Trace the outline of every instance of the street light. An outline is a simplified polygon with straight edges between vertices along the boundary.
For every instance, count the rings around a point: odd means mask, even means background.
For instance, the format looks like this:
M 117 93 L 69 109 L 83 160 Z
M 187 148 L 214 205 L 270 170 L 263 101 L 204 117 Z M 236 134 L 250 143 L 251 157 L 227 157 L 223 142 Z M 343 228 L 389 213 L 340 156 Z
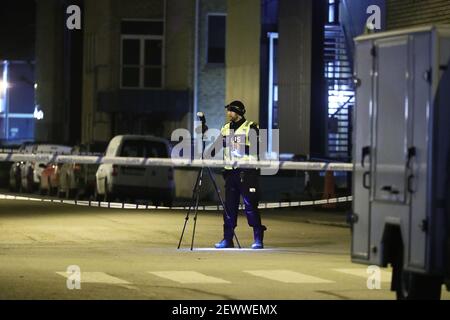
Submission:
M 9 111 L 8 90 L 7 90 L 9 86 L 8 79 L 8 72 L 9 62 L 7 61 L 3 61 L 3 73 L 2 78 L 0 81 L 0 111 L 5 114 L 4 115 L 4 139 L 8 141 L 9 129 L 9 122 L 8 115 Z
M 42 110 L 41 111 L 38 105 L 36 105 L 34 110 L 33 117 L 38 120 L 42 120 L 44 118 L 44 114 Z

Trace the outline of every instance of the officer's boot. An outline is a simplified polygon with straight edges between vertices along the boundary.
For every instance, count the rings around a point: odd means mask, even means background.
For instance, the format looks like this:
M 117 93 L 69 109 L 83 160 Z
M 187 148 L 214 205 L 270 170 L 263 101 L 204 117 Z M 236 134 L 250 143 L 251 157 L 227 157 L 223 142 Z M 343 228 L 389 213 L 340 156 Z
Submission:
M 234 248 L 233 238 L 234 234 L 234 229 L 226 226 L 224 226 L 224 239 L 221 241 L 215 244 L 215 248 L 219 249 L 230 248 Z
M 253 249 L 262 249 L 264 248 L 263 241 L 264 235 L 264 231 L 268 229 L 264 226 L 260 226 L 262 227 L 255 227 L 253 228 L 254 234 L 254 242 L 251 247 Z

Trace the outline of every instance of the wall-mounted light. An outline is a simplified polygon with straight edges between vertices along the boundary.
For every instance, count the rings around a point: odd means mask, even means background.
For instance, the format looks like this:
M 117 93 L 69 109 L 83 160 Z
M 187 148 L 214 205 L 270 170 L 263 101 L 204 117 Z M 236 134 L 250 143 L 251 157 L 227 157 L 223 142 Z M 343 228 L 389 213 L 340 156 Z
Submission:
M 42 110 L 40 110 L 38 105 L 36 105 L 34 111 L 33 115 L 35 119 L 40 120 L 44 118 L 44 114 Z
M 0 89 L 1 93 L 4 93 L 10 86 L 8 82 L 6 81 L 0 80 Z

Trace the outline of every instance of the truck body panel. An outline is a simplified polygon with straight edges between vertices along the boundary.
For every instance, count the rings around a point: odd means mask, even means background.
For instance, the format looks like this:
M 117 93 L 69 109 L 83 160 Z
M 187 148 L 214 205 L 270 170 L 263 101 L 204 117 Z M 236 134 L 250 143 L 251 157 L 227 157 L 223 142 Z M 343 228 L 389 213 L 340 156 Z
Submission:
M 450 69 L 450 26 L 442 25 L 416 28 L 359 37 L 355 39 L 355 65 L 356 99 L 353 136 L 354 146 L 353 161 L 354 165 L 352 231 L 352 262 L 385 266 L 392 261 L 392 238 L 388 233 L 395 228 L 401 233 L 403 270 L 420 274 L 449 276 L 449 241 L 450 225 L 449 219 L 450 177 Z

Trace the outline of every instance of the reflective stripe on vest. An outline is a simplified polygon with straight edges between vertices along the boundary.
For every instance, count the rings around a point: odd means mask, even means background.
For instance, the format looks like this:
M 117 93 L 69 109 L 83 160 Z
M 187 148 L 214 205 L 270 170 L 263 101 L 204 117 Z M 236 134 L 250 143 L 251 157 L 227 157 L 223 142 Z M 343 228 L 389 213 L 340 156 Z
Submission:
M 226 144 L 224 148 L 224 161 L 242 161 L 257 160 L 256 155 L 246 154 L 245 150 L 246 148 L 250 149 L 251 144 L 250 139 L 250 134 L 251 126 L 254 122 L 246 120 L 238 129 L 234 130 L 230 129 L 230 123 L 225 124 L 222 128 L 221 131 L 222 136 L 225 138 Z M 230 170 L 234 168 L 230 166 L 224 166 L 225 169 Z

